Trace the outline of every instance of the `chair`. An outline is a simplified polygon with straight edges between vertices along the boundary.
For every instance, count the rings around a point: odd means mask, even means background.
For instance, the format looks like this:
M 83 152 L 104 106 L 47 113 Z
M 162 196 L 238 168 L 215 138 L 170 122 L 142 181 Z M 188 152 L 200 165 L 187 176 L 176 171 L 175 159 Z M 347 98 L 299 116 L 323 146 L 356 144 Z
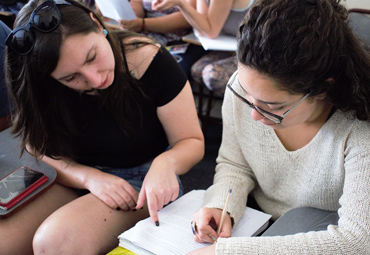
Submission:
M 223 51 L 212 51 L 199 60 L 192 66 L 191 75 L 193 80 L 198 86 L 198 116 L 201 122 L 204 135 L 206 136 L 208 125 L 212 123 L 221 124 L 222 122 L 221 118 L 211 118 L 211 111 L 214 103 L 214 99 L 223 100 L 223 98 L 227 82 L 232 74 L 237 68 L 234 53 Z M 204 112 L 203 101 L 207 97 L 207 104 Z M 204 87 L 207 87 L 207 94 Z
M 354 8 L 348 10 L 349 14 L 348 23 L 349 25 L 352 29 L 355 35 L 362 40 L 365 45 L 365 48 L 369 50 L 370 53 L 370 10 L 368 9 Z

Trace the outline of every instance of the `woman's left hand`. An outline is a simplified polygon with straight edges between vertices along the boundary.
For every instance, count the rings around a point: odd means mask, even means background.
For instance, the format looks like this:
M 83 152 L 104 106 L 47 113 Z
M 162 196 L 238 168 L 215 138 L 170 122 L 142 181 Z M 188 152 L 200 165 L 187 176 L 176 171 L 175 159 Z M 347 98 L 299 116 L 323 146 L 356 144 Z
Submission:
M 153 162 L 145 178 L 141 189 L 139 195 L 136 208 L 141 208 L 147 199 L 148 210 L 153 221 L 157 226 L 159 223 L 158 214 L 158 210 L 162 209 L 164 205 L 168 204 L 169 202 L 173 201 L 178 197 L 179 193 L 179 186 L 176 174 L 168 162 L 164 160 L 159 155 Z
M 153 0 L 152 3 L 152 9 L 158 11 L 160 11 L 167 10 L 175 6 L 176 6 L 180 5 L 181 1 L 177 0 Z
M 128 20 L 118 20 L 119 24 L 120 24 L 120 28 L 125 29 L 123 30 L 128 30 L 136 32 L 141 32 L 142 28 L 142 22 L 143 22 L 141 18 L 136 18 L 138 19 Z
M 212 244 L 212 245 L 199 249 L 193 251 L 189 253 L 186 254 L 188 255 L 215 255 L 216 253 L 216 244 Z

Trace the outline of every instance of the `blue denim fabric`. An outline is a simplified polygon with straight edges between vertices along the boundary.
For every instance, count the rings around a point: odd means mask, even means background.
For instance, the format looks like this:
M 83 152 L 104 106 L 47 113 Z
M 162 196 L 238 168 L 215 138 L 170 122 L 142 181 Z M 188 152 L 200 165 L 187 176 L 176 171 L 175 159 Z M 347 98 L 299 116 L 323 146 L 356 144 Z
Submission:
M 131 168 L 116 168 L 97 166 L 91 166 L 102 171 L 122 178 L 132 185 L 132 186 L 135 190 L 139 192 L 142 186 L 143 182 L 144 179 L 152 163 L 152 160 L 151 160 L 141 165 Z M 179 185 L 179 196 L 180 198 L 183 194 L 183 187 L 180 179 L 178 175 L 177 178 Z M 88 191 L 81 190 L 77 190 L 78 195 L 84 195 L 88 193 Z

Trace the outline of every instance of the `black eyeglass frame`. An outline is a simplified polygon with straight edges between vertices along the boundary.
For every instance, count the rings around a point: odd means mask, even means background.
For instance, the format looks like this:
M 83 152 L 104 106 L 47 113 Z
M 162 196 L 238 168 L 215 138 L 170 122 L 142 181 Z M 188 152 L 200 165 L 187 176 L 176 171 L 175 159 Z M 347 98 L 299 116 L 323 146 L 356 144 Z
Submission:
M 284 113 L 284 114 L 280 116 L 265 110 L 256 106 L 238 93 L 231 87 L 231 84 L 233 84 L 237 76 L 238 72 L 236 71 L 233 76 L 231 80 L 227 83 L 227 88 L 229 88 L 233 93 L 236 96 L 245 103 L 251 108 L 256 110 L 257 112 L 263 116 L 276 124 L 282 124 L 284 117 L 294 109 L 305 99 L 311 94 L 309 92 L 291 108 L 285 112 Z M 244 88 L 243 88 L 238 79 L 238 83 L 241 88 L 245 91 Z
M 31 28 L 34 28 L 40 31 L 45 33 L 50 32 L 56 29 L 60 23 L 61 19 L 61 15 L 58 8 L 57 7 L 53 0 L 48 0 L 37 7 L 32 13 L 28 22 L 23 26 L 21 26 L 13 30 L 8 36 L 6 40 L 6 45 L 10 47 L 13 51 L 17 52 L 20 55 L 27 55 L 33 48 L 34 47 L 35 35 Z M 54 12 L 57 19 L 55 24 L 48 29 L 44 29 L 40 27 L 36 24 L 34 20 L 36 16 L 36 15 L 40 15 L 39 12 L 46 9 L 44 8 L 46 7 L 51 7 Z M 14 47 L 13 48 L 12 41 L 13 39 L 16 34 L 17 33 L 22 30 L 23 30 L 27 32 L 31 36 L 32 42 L 31 40 L 29 48 L 26 52 L 21 52 Z

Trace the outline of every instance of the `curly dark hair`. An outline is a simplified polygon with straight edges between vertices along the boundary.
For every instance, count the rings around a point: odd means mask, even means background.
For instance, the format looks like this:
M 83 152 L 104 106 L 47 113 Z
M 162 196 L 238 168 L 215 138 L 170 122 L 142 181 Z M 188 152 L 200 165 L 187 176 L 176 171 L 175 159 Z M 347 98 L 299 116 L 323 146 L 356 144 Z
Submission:
M 15 110 L 12 114 L 13 124 L 12 133 L 22 138 L 22 153 L 28 145 L 37 156 L 45 155 L 55 158 L 73 158 L 72 139 L 81 133 L 72 117 L 72 109 L 68 100 L 71 90 L 51 77 L 51 73 L 57 67 L 61 45 L 67 36 L 78 34 L 87 34 L 99 31 L 99 27 L 88 14 L 92 13 L 104 28 L 104 24 L 96 14 L 86 6 L 76 1 L 68 0 L 69 4 L 56 4 L 62 16 L 60 23 L 56 29 L 46 34 L 34 29 L 35 39 L 34 46 L 31 52 L 25 55 L 20 55 L 7 46 L 6 68 L 8 92 L 15 103 Z M 134 110 L 137 96 L 143 95 L 137 80 L 130 75 L 125 55 L 127 50 L 125 46 L 133 45 L 137 48 L 148 43 L 134 42 L 123 45 L 122 42 L 125 38 L 141 36 L 138 34 L 126 31 L 109 31 L 107 38 L 112 48 L 115 59 L 115 79 L 113 84 L 108 88 L 100 92 L 99 100 L 102 107 L 106 108 L 114 117 L 121 128 L 124 132 L 130 130 L 130 124 L 127 119 L 131 114 L 140 112 Z M 31 0 L 18 13 L 15 23 L 15 28 L 27 23 L 34 9 L 45 1 L 41 0 Z
M 355 37 L 348 25 L 348 13 L 346 8 L 340 4 L 340 0 L 257 0 L 248 13 L 239 27 L 237 57 L 241 64 L 254 69 L 278 82 L 280 88 L 294 94 L 305 94 L 310 93 L 311 97 L 326 92 L 326 100 L 336 108 L 345 111 L 353 111 L 356 117 L 361 120 L 368 120 L 370 116 L 370 55 L 364 48 L 362 43 Z

